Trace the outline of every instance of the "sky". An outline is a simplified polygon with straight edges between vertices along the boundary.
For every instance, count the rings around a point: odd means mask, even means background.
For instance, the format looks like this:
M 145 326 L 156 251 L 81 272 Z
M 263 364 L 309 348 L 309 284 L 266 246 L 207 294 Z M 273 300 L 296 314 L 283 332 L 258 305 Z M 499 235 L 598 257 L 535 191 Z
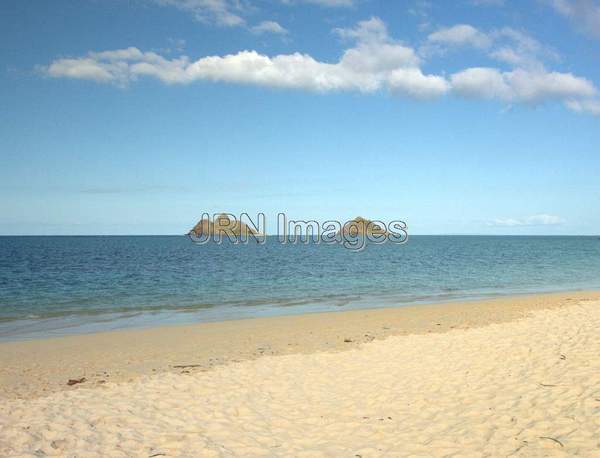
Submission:
M 279 211 L 292 219 L 347 220 L 359 215 L 370 219 L 406 221 L 409 234 L 600 234 L 600 0 L 458 0 L 454 1 L 290 0 L 2 0 L 0 10 L 0 235 L 183 234 L 206 212 L 265 213 L 268 232 L 273 233 Z

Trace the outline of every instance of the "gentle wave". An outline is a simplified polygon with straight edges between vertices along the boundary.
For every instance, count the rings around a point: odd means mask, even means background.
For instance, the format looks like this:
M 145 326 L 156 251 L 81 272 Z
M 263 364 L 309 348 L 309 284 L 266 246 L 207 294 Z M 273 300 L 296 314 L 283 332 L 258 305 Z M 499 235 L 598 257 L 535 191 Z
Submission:
M 359 253 L 334 245 L 282 245 L 270 237 L 266 245 L 194 245 L 185 237 L 0 237 L 0 337 L 20 335 L 18 331 L 32 326 L 40 329 L 49 324 L 57 332 L 91 327 L 95 330 L 139 325 L 252 317 L 276 314 L 401 305 L 512 294 L 600 288 L 600 241 L 595 237 L 513 237 L 413 236 L 406 245 L 387 244 L 369 246 Z

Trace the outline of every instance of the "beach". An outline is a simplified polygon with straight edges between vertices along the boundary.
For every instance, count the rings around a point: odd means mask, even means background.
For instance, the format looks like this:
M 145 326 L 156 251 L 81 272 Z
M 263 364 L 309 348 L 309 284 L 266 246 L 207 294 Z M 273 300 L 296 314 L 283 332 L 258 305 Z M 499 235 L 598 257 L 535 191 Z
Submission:
M 192 456 L 599 456 L 600 398 L 600 293 L 584 292 L 502 298 L 494 300 L 246 320 L 112 332 L 0 344 L 1 365 L 0 446 L 1 456 Z
M 600 292 L 575 292 L 513 297 L 492 300 L 229 321 L 0 343 L 0 456 L 363 456 L 600 456 Z

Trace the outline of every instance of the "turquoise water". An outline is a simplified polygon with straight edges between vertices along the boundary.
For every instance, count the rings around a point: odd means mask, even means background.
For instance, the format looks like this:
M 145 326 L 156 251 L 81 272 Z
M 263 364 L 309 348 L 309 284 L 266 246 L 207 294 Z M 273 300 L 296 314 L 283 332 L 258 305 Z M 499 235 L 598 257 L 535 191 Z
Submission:
M 523 293 L 600 288 L 600 239 L 595 237 L 412 236 L 406 244 L 369 245 L 364 251 L 354 252 L 339 245 L 312 244 L 304 245 L 283 245 L 271 236 L 264 245 L 194 244 L 184 236 L 109 237 L 0 237 L 0 339 L 13 339 L 153 325 L 357 308 L 403 305 L 424 302 L 465 299 Z

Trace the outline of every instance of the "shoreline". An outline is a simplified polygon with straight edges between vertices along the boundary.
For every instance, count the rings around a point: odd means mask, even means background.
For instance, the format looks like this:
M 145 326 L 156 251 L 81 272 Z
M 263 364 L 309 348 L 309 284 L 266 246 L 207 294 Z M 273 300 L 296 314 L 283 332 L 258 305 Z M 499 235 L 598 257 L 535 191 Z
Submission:
M 337 456 L 588 456 L 598 456 L 598 410 L 600 406 L 600 292 L 542 295 L 475 302 L 270 318 L 108 333 L 0 345 L 3 390 L 11 372 L 25 396 L 0 401 L 0 456 L 295 456 L 314 457 Z M 7 352 L 13 358 L 5 367 Z
M 561 307 L 583 301 L 600 300 L 600 291 L 572 291 L 557 293 L 508 296 L 483 300 L 460 301 L 392 307 L 322 312 L 186 324 L 168 325 L 138 329 L 123 329 L 40 339 L 0 342 L 0 398 L 35 398 L 58 392 L 83 388 L 97 388 L 118 382 L 130 382 L 143 377 L 166 372 L 189 374 L 207 371 L 226 364 L 255 359 L 269 355 L 309 354 L 319 352 L 338 352 L 357 348 L 366 343 L 391 337 L 415 334 L 443 333 L 453 330 L 463 330 L 512 321 L 522 318 L 537 310 Z M 78 380 L 85 377 L 85 382 L 71 386 L 67 385 L 68 380 Z
M 453 293 L 425 296 L 409 299 L 390 293 L 355 299 L 343 296 L 334 299 L 346 303 L 342 305 L 316 299 L 291 301 L 293 305 L 265 303 L 246 308 L 234 306 L 197 307 L 166 309 L 160 309 L 156 311 L 130 311 L 30 318 L 23 318 L 0 322 L 0 344 L 12 342 L 37 340 L 111 332 L 145 330 L 168 326 L 181 326 L 253 319 L 258 319 L 315 314 L 406 307 L 415 307 L 425 305 L 475 302 L 540 295 L 594 292 L 600 289 L 585 287 L 546 289 L 534 291 L 513 291 L 506 293 L 491 292 L 487 293 L 457 294 Z M 17 330 L 5 331 L 15 326 Z

